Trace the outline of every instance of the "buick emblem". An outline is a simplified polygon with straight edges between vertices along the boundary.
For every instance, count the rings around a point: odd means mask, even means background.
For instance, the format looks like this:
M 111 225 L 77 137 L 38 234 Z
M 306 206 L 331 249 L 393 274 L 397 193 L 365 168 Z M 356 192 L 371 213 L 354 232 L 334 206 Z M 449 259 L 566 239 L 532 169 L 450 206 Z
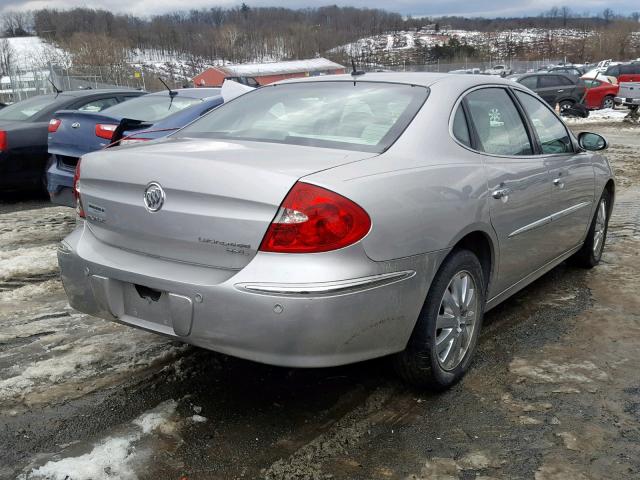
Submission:
M 74 129 L 76 129 L 80 127 L 80 123 L 79 122 L 76 122 L 72 123 L 71 127 Z
M 144 202 L 146 209 L 150 212 L 155 212 L 159 211 L 162 207 L 164 203 L 165 199 L 165 193 L 161 185 L 156 182 L 150 182 L 147 186 L 144 192 Z

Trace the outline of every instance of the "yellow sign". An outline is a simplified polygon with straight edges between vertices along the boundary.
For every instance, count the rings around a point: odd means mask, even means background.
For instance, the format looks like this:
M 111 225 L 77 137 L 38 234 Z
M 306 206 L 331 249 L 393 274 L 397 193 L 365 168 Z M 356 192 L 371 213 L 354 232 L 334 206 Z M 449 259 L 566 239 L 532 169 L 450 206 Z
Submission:
M 136 71 L 135 73 L 134 71 L 134 78 L 141 78 L 141 72 Z

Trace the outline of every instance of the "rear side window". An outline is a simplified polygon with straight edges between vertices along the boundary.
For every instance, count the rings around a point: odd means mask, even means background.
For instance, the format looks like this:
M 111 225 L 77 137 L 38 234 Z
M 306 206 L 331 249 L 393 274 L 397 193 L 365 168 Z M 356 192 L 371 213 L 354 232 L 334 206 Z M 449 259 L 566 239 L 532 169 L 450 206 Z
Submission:
M 520 79 L 519 83 L 523 85 L 528 88 L 533 90 L 537 88 L 537 77 L 535 76 L 529 76 L 531 77 L 527 77 Z
M 81 106 L 78 110 L 86 112 L 99 112 L 105 109 L 118 103 L 116 97 L 112 98 L 107 98 L 94 100 Z
M 556 75 L 543 75 L 545 76 L 540 76 L 539 80 L 539 84 L 540 88 L 544 88 L 555 87 L 562 85 L 562 84 L 559 79 L 559 78 L 561 78 Z
M 557 76 L 558 80 L 558 83 L 561 85 L 574 85 L 574 81 L 566 77 L 562 76 Z
M 377 82 L 357 81 L 317 81 L 267 86 L 241 96 L 223 105 L 180 131 L 179 136 L 268 142 L 373 152 L 382 152 L 396 140 L 411 121 L 426 99 L 429 91 L 426 87 Z
M 511 98 L 503 88 L 485 88 L 473 92 L 465 96 L 472 120 L 480 142 L 478 148 L 486 153 L 509 156 L 531 155 L 533 151 L 527 132 L 519 113 Z
M 563 123 L 554 115 L 546 105 L 530 95 L 523 92 L 517 91 L 516 95 L 522 104 L 535 130 L 541 145 L 543 154 L 552 154 L 573 153 L 573 148 L 572 143 L 567 130 Z
M 466 118 L 462 105 L 459 105 L 457 109 L 454 117 L 452 130 L 455 138 L 467 147 L 471 147 L 470 135 Z
M 19 101 L 0 110 L 0 120 L 19 121 L 25 121 L 30 119 L 49 108 L 59 101 L 54 95 L 44 95 L 30 98 L 25 100 Z

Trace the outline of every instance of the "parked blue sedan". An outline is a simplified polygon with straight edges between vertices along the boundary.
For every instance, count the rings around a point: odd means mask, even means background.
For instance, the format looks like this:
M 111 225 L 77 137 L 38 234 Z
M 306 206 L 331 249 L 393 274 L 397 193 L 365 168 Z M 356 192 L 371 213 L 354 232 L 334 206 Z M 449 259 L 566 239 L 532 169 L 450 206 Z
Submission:
M 69 206 L 75 206 L 72 192 L 74 173 L 79 158 L 86 153 L 121 144 L 152 140 L 169 135 L 207 112 L 223 103 L 220 88 L 187 88 L 149 94 L 109 108 L 99 113 L 68 111 L 57 111 L 49 124 L 48 145 L 49 161 L 47 169 L 47 189 L 53 203 Z

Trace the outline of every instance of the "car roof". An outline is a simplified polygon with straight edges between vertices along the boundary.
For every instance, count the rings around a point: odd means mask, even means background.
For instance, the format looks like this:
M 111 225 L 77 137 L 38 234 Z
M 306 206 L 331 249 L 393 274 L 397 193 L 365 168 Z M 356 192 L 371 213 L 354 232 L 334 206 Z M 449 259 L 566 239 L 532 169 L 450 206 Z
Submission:
M 175 89 L 171 91 L 177 92 L 178 96 L 205 99 L 222 95 L 221 94 L 221 88 L 201 87 L 196 88 L 187 88 Z M 149 95 L 156 96 L 169 96 L 169 90 L 163 90 L 161 91 L 155 92 Z
M 338 75 L 330 75 L 314 77 L 297 78 L 279 81 L 271 85 L 278 85 L 296 83 L 321 82 L 371 82 L 396 83 L 429 87 L 443 81 L 461 88 L 469 88 L 475 85 L 493 85 L 498 84 L 507 85 L 511 85 L 513 82 L 494 76 L 475 74 L 438 73 L 426 72 L 375 72 L 354 76 L 348 74 Z
M 541 72 L 533 72 L 518 74 L 511 75 L 505 78 L 512 79 L 517 79 L 530 76 L 564 76 L 568 78 L 575 78 L 575 76 L 565 72 L 552 71 L 546 72 Z
M 111 94 L 134 93 L 144 94 L 145 92 L 136 89 L 120 88 L 116 88 L 112 89 L 88 89 L 63 91 L 59 95 L 78 97 L 88 96 L 92 95 Z

